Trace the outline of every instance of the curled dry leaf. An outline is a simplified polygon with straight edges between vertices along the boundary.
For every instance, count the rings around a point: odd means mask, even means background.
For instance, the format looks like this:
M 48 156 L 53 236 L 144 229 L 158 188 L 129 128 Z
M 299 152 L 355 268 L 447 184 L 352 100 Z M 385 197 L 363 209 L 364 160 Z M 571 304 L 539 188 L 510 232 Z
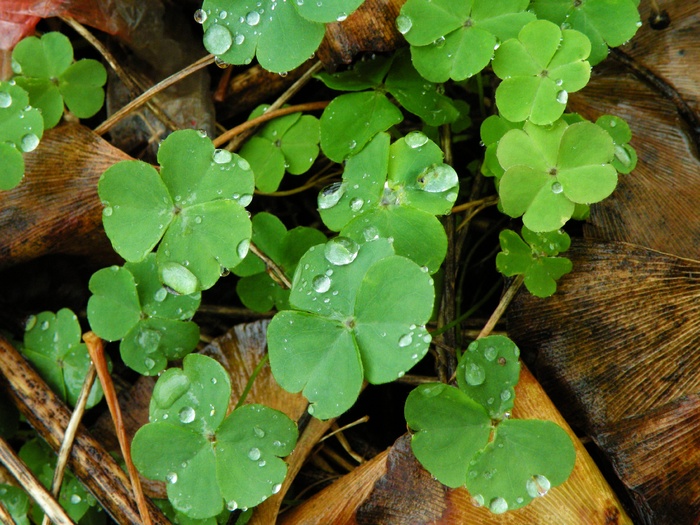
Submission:
M 664 254 L 624 243 L 594 243 L 576 242 L 569 254 L 575 269 L 562 279 L 557 294 L 543 301 L 522 292 L 516 299 L 509 310 L 509 333 L 524 352 L 537 352 L 537 372 L 547 391 L 568 418 L 590 434 L 610 457 L 624 483 L 635 492 L 638 511 L 650 523 L 695 524 L 700 516 L 700 480 L 697 476 L 697 463 L 687 460 L 697 455 L 697 444 L 700 439 L 700 405 L 685 400 L 700 391 L 700 356 L 696 350 L 700 344 L 698 305 L 700 262 Z M 660 491 L 658 487 L 668 487 L 670 479 L 689 480 L 680 491 Z M 674 516 L 672 520 L 655 520 L 654 516 Z M 650 454 L 654 450 L 664 450 L 656 455 Z
M 101 225 L 101 205 L 97 192 L 97 182 L 103 171 L 118 161 L 132 159 L 85 127 L 75 124 L 66 124 L 46 131 L 38 148 L 25 156 L 26 167 L 25 178 L 15 189 L 2 193 L 0 211 L 0 268 L 19 263 L 50 253 L 62 253 L 92 256 L 108 256 L 112 251 Z
M 577 457 L 574 469 L 568 481 L 527 506 L 512 513 L 494 515 L 484 507 L 476 508 L 466 489 L 448 489 L 435 480 L 417 462 L 410 449 L 410 439 L 404 435 L 387 451 L 380 454 L 294 509 L 282 515 L 278 523 L 282 525 L 309 525 L 321 523 L 352 524 L 391 523 L 397 525 L 431 524 L 438 525 L 479 525 L 553 523 L 571 524 L 578 523 L 632 524 L 614 494 L 588 454 L 527 368 L 523 368 L 520 381 L 515 389 L 516 395 L 512 417 L 549 419 L 565 428 L 575 443 Z

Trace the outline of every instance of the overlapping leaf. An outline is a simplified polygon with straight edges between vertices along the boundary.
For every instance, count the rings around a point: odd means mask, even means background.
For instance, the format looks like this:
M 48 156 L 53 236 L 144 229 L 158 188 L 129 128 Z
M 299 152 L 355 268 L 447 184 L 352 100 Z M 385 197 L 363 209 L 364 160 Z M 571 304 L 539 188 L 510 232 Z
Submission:
M 16 525 L 31 525 L 28 516 L 30 506 L 30 502 L 27 493 L 18 487 L 6 484 L 0 484 L 0 501 L 10 514 Z
M 364 379 L 375 384 L 391 381 L 400 376 L 426 354 L 431 339 L 424 326 L 430 317 L 434 298 L 432 279 L 412 261 L 394 254 L 390 243 L 385 238 L 359 245 L 349 238 L 339 237 L 312 248 L 301 258 L 294 279 L 289 304 L 298 310 L 288 310 L 277 314 L 270 323 L 267 334 L 272 371 L 281 386 L 291 392 L 302 391 L 311 403 L 310 412 L 322 419 L 338 416 L 355 402 Z
M 179 293 L 188 294 L 212 287 L 224 269 L 237 265 L 247 253 L 251 234 L 250 221 L 244 208 L 251 202 L 255 179 L 248 163 L 241 157 L 224 150 L 215 150 L 210 140 L 193 130 L 174 132 L 162 142 L 158 155 L 161 170 L 159 174 L 152 166 L 139 161 L 124 161 L 109 168 L 100 179 L 97 189 L 104 205 L 103 220 L 106 232 L 117 252 L 129 262 L 142 261 L 159 241 L 157 261 L 162 282 Z

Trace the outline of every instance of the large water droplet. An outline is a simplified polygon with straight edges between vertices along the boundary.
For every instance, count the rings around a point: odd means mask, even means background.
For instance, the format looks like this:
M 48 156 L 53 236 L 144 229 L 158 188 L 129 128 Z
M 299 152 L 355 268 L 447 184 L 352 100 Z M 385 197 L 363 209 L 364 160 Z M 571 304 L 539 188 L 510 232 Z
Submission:
M 240 45 L 244 43 L 245 39 L 245 36 L 242 34 L 237 34 L 234 39 L 234 41 L 236 45 Z
M 498 497 L 491 500 L 489 507 L 490 511 L 495 514 L 500 514 L 505 513 L 508 509 L 508 504 L 506 500 L 502 497 Z
M 246 23 L 251 26 L 257 26 L 260 21 L 260 14 L 256 11 L 251 11 L 246 15 L 245 19 Z
M 558 182 L 554 182 L 551 187 L 551 191 L 555 194 L 559 194 L 562 193 L 563 189 L 563 188 L 562 184 Z
M 614 151 L 615 158 L 627 168 L 632 162 L 631 157 L 627 151 L 622 146 L 616 145 Z M 613 123 L 615 122 L 611 122 L 611 127 Z
M 505 389 L 500 393 L 500 397 L 503 402 L 507 401 L 512 398 L 512 393 L 509 389 Z
M 398 31 L 402 34 L 406 34 L 412 27 L 412 22 L 411 18 L 405 15 L 401 14 L 396 18 L 396 26 Z
M 202 24 L 207 20 L 207 12 L 201 9 L 199 9 L 195 11 L 194 15 L 194 19 L 197 23 Z
M 187 376 L 181 372 L 176 372 L 171 374 L 167 374 L 161 377 L 156 384 L 153 394 L 153 400 L 160 408 L 165 409 L 169 408 L 174 402 L 187 392 L 190 386 L 190 382 Z
M 322 189 L 318 197 L 318 208 L 322 210 L 330 208 L 336 205 L 345 192 L 345 186 L 340 182 L 336 182 L 329 185 Z
M 566 104 L 568 100 L 568 93 L 566 90 L 562 90 L 557 93 L 556 98 L 557 102 L 561 103 L 562 104 Z
M 547 494 L 551 487 L 551 482 L 544 476 L 540 475 L 536 475 L 526 481 L 526 489 L 528 494 L 533 498 L 539 497 L 543 496 Z
M 227 502 L 226 506 L 229 511 L 234 511 L 238 509 L 238 505 L 236 501 L 234 500 L 230 500 L 232 501 Z
M 144 365 L 147 370 L 149 370 L 153 369 L 155 365 L 155 361 L 149 357 L 148 357 L 144 359 Z
M 281 490 L 282 486 L 281 484 L 276 484 L 271 488 L 272 494 L 277 494 Z
M 489 361 L 493 361 L 496 357 L 498 352 L 497 351 L 495 347 L 489 346 L 484 351 L 484 357 Z
M 326 275 L 318 275 L 312 280 L 312 285 L 315 291 L 319 293 L 323 293 L 327 292 L 330 288 L 331 284 L 331 279 Z
M 34 150 L 38 146 L 39 142 L 39 138 L 34 133 L 30 133 L 23 136 L 20 142 L 20 148 L 25 152 L 30 152 Z
M 423 133 L 419 131 L 414 131 L 407 134 L 404 139 L 407 145 L 414 149 L 422 146 L 426 144 L 429 140 L 427 136 Z
M 475 494 L 472 498 L 472 501 L 475 506 L 480 507 L 484 506 L 485 501 L 483 495 L 479 494 Z M 476 472 L 472 471 L 470 473 L 471 476 L 472 472 L 476 475 Z
M 166 475 L 166 481 L 171 484 L 173 484 L 177 483 L 178 479 L 178 475 L 174 472 L 171 472 Z
M 261 438 L 265 437 L 266 434 L 264 430 L 257 426 L 256 425 L 253 429 L 254 433 L 257 436 L 255 437 Z
M 360 248 L 359 244 L 347 237 L 336 237 L 328 242 L 325 247 L 325 258 L 331 263 L 338 266 L 342 266 L 352 263 L 356 258 Z
M 249 450 L 248 454 L 248 458 L 252 460 L 257 461 L 261 456 L 261 452 L 258 448 L 254 447 Z
M 441 36 L 433 42 L 433 45 L 438 48 L 440 48 L 444 47 L 445 43 L 445 39 L 446 40 L 444 36 Z
M 216 149 L 214 152 L 212 157 L 215 163 L 220 164 L 225 164 L 229 163 L 232 159 L 232 153 L 224 149 Z
M 49 321 L 43 321 L 40 326 L 41 330 L 44 331 L 48 330 L 48 329 L 50 325 Z
M 435 164 L 425 169 L 417 178 L 417 185 L 423 190 L 429 192 L 443 192 L 458 185 L 458 178 L 457 174 L 453 168 L 446 164 Z
M 157 302 L 163 302 L 166 298 L 168 294 L 167 290 L 163 287 L 161 287 L 155 292 L 154 296 L 154 300 Z
M 486 374 L 484 369 L 479 365 L 475 363 L 470 363 L 465 366 L 465 379 L 467 383 L 472 386 L 477 386 L 483 384 L 485 380 Z
M 12 102 L 12 97 L 9 93 L 5 92 L 0 92 L 0 108 L 7 108 L 11 106 Z
M 73 504 L 79 504 L 82 500 L 81 496 L 77 494 L 72 494 L 70 498 L 70 502 Z
M 186 406 L 181 408 L 178 414 L 178 416 L 181 422 L 187 424 L 192 422 L 195 418 L 195 411 L 192 407 Z
M 159 267 L 161 280 L 164 284 L 178 293 L 185 295 L 191 294 L 197 291 L 199 284 L 197 277 L 189 270 L 184 266 L 178 263 L 172 262 L 166 262 Z
M 408 333 L 403 335 L 399 338 L 398 344 L 400 347 L 404 347 L 408 346 L 412 343 L 413 339 L 412 333 Z
M 231 33 L 224 25 L 218 24 L 213 24 L 204 32 L 203 41 L 205 47 L 209 52 L 216 55 L 220 55 L 226 52 L 231 47 L 233 40 Z
M 350 207 L 352 211 L 356 212 L 360 210 L 363 206 L 365 201 L 361 198 L 357 197 L 353 198 L 350 202 Z
M 250 245 L 250 240 L 248 239 L 244 239 L 238 244 L 237 249 L 237 254 L 241 259 L 245 258 L 249 251 Z
M 138 336 L 137 341 L 138 345 L 147 353 L 150 353 L 154 351 L 158 348 L 161 338 L 161 334 L 159 331 L 150 329 L 142 329 Z

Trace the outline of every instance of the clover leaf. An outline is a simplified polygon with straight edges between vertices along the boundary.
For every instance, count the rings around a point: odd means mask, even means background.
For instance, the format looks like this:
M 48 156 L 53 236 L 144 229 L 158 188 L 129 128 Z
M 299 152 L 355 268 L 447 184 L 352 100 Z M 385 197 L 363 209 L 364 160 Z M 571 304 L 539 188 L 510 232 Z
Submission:
M 100 270 L 91 277 L 89 287 L 93 295 L 88 302 L 88 317 L 93 331 L 99 336 L 109 341 L 122 340 L 120 344 L 121 357 L 126 365 L 143 375 L 156 375 L 164 369 L 168 360 L 180 359 L 193 350 L 199 341 L 199 327 L 190 320 L 200 303 L 200 294 L 186 295 L 173 295 L 162 286 L 159 280 L 155 254 L 149 254 L 144 261 L 137 263 L 126 263 L 123 268 L 115 266 Z
M 19 451 L 19 456 L 37 478 L 47 489 L 51 488 L 57 459 L 56 455 L 43 440 L 36 438 L 25 443 Z M 97 507 L 97 501 L 76 478 L 70 470 L 66 470 L 58 499 L 59 503 L 66 511 L 70 518 L 76 522 L 80 521 L 91 509 Z M 38 505 L 33 507 L 31 514 L 35 523 L 41 523 L 43 516 L 42 510 Z
M 633 147 L 628 144 L 632 137 L 632 133 L 626 121 L 616 116 L 608 115 L 603 115 L 597 119 L 596 124 L 606 130 L 612 138 L 614 143 L 614 156 L 612 164 L 619 173 L 628 174 L 635 169 L 637 161 L 637 154 Z
M 615 47 L 622 45 L 632 38 L 641 24 L 638 8 L 640 0 L 584 0 L 580 1 L 562 0 L 533 0 L 531 8 L 539 18 L 550 20 L 564 28 L 572 28 L 585 34 L 591 42 L 592 47 L 589 59 L 591 65 L 596 65 L 608 56 L 608 46 Z
M 523 222 L 530 230 L 541 232 L 558 230 L 572 215 L 576 204 L 589 204 L 598 202 L 611 194 L 617 185 L 617 173 L 611 162 L 614 156 L 614 144 L 610 135 L 601 127 L 586 121 L 568 125 L 562 119 L 550 126 L 542 127 L 526 122 L 522 130 L 514 129 L 506 133 L 498 144 L 497 157 L 505 172 L 500 181 L 499 190 L 503 212 L 513 217 L 523 216 Z
M 590 42 L 584 34 L 574 30 L 563 30 L 548 20 L 537 20 L 524 26 L 516 38 L 505 41 L 497 50 L 492 64 L 494 73 L 503 80 L 496 90 L 496 103 L 502 116 L 510 121 L 517 122 L 529 119 L 532 123 L 542 125 L 549 124 L 555 121 L 563 114 L 568 98 L 568 94 L 582 89 L 587 83 L 590 77 L 590 65 L 586 60 L 590 51 Z
M 575 464 L 576 454 L 573 444 L 566 431 L 551 421 L 514 419 L 501 421 L 495 429 L 493 438 L 470 462 L 466 482 L 466 486 L 476 503 L 487 506 L 492 513 L 497 514 L 523 507 L 534 499 L 545 495 L 551 488 L 559 485 L 567 480 Z
M 24 175 L 25 166 L 22 154 L 33 151 L 38 145 L 44 129 L 44 125 L 41 113 L 38 109 L 29 106 L 29 97 L 26 91 L 12 82 L 0 82 L 0 190 L 8 190 L 17 186 Z
M 245 159 L 249 162 L 255 176 L 256 187 L 263 192 L 272 192 L 277 190 L 285 172 L 295 175 L 303 174 L 311 167 L 319 152 L 320 129 L 318 120 L 314 116 L 296 113 L 277 118 L 264 125 L 259 131 L 244 144 L 239 153 Z M 249 117 L 253 118 L 263 113 L 268 106 L 260 106 Z
M 394 255 L 391 245 L 385 238 L 359 245 L 349 238 L 337 237 L 322 245 L 311 247 L 298 263 L 290 296 L 290 305 L 297 310 L 288 310 L 278 313 L 269 324 L 267 336 L 272 371 L 280 386 L 291 392 L 301 391 L 310 402 L 309 412 L 322 420 L 338 416 L 352 405 L 358 397 L 364 379 L 374 384 L 389 382 L 402 375 L 426 354 L 431 338 L 424 326 L 431 316 L 434 294 L 432 279 L 411 260 Z
M 59 121 L 63 113 L 64 103 L 73 114 L 80 118 L 88 118 L 97 113 L 103 105 L 105 96 L 103 87 L 107 80 L 106 69 L 97 60 L 85 59 L 73 63 L 73 49 L 69 39 L 63 34 L 56 32 L 44 33 L 41 38 L 29 37 L 19 42 L 12 53 L 13 70 L 18 75 L 14 80 L 29 93 L 31 105 L 41 109 L 46 129 L 54 127 Z
M 255 215 L 252 221 L 252 239 L 256 246 L 275 262 L 288 276 L 293 275 L 300 258 L 310 247 L 327 241 L 325 235 L 315 228 L 297 227 L 289 231 L 277 217 L 265 212 Z M 275 307 L 280 310 L 289 308 L 289 290 L 284 289 L 270 277 L 262 260 L 250 251 L 245 259 L 231 271 L 242 278 L 237 283 L 236 289 L 241 301 L 246 307 L 256 311 L 265 312 Z
M 433 82 L 444 82 L 451 78 L 455 80 L 463 80 L 476 74 L 488 65 L 499 42 L 516 36 L 522 27 L 535 19 L 535 15 L 525 10 L 530 2 L 526 0 L 506 0 L 495 2 L 488 0 L 466 0 L 457 2 L 450 0 L 408 0 L 404 5 L 396 22 L 397 28 L 411 45 L 413 64 L 423 77 Z
M 304 62 L 315 52 L 322 40 L 325 29 L 322 23 L 309 20 L 300 15 L 294 2 L 278 2 L 274 0 L 245 0 L 241 1 L 223 0 L 204 0 L 199 18 L 203 23 L 204 34 L 203 41 L 205 48 L 224 62 L 232 64 L 248 64 L 255 55 L 262 67 L 272 72 L 285 72 L 295 68 Z
M 137 431 L 132 444 L 133 462 L 145 477 L 167 482 L 168 498 L 175 509 L 192 518 L 202 519 L 218 515 L 226 507 L 230 510 L 255 506 L 279 491 L 287 469 L 285 462 L 280 459 L 291 452 L 296 444 L 297 432 L 295 424 L 283 413 L 261 405 L 244 405 L 226 416 L 231 390 L 230 378 L 221 365 L 211 358 L 196 353 L 185 357 L 182 369 L 172 368 L 165 371 L 156 383 L 150 405 L 150 422 Z
M 480 133 L 481 141 L 485 147 L 484 160 L 481 167 L 481 172 L 484 176 L 495 177 L 497 186 L 504 171 L 499 162 L 496 154 L 499 141 L 506 133 L 512 129 L 522 129 L 523 123 L 513 123 L 498 115 L 491 115 L 484 120 L 480 128 Z
M 496 265 L 499 271 L 506 276 L 525 275 L 524 284 L 531 293 L 538 297 L 548 297 L 556 292 L 556 281 L 572 269 L 572 263 L 568 258 L 555 257 L 559 252 L 567 250 L 570 243 L 569 237 L 565 232 L 557 231 L 537 234 L 523 227 L 523 236 L 529 245 L 525 242 L 514 232 L 510 230 L 505 230 L 500 233 L 499 238 L 502 251 L 496 256 Z M 536 241 L 532 238 L 536 236 L 540 239 Z
M 483 338 L 473 342 L 467 348 L 459 362 L 457 376 L 459 388 L 475 401 L 485 408 L 491 419 L 502 419 L 512 408 L 515 396 L 513 388 L 518 382 L 520 367 L 519 357 L 520 352 L 516 345 L 507 337 L 496 335 Z
M 81 343 L 81 329 L 77 318 L 71 310 L 63 308 L 55 314 L 51 312 L 43 312 L 29 318 L 25 327 L 24 346 L 21 350 L 22 354 L 32 363 L 42 377 L 57 395 L 72 406 L 76 403 L 84 382 L 90 363 L 90 358 L 85 344 Z M 97 382 L 91 389 L 87 402 L 88 408 L 97 404 L 102 398 L 102 390 Z
M 246 160 L 225 150 L 215 150 L 211 141 L 193 129 L 173 132 L 161 145 L 157 156 L 162 169 L 159 174 L 151 165 L 138 161 L 123 161 L 112 166 L 103 173 L 98 184 L 98 192 L 103 202 L 103 224 L 114 249 L 129 262 L 142 261 L 159 241 L 157 260 L 162 282 L 177 292 L 188 295 L 211 287 L 219 278 L 223 270 L 237 265 L 247 253 L 251 234 L 250 221 L 244 208 L 251 202 L 255 178 Z
M 342 183 L 336 183 L 322 190 L 318 198 L 318 205 L 322 220 L 330 229 L 361 242 L 379 237 L 392 238 L 396 253 L 407 257 L 434 273 L 443 261 L 446 251 L 446 240 L 444 229 L 434 215 L 449 213 L 458 195 L 458 176 L 449 165 L 443 163 L 443 151 L 421 132 L 413 132 L 391 145 L 389 135 L 385 133 L 379 134 L 359 153 L 346 162 Z
M 341 162 L 346 158 L 361 151 L 366 144 L 377 134 L 401 122 L 403 118 L 401 111 L 388 100 L 381 92 L 361 92 L 341 95 L 333 99 L 324 111 L 320 119 L 321 133 L 321 147 L 325 155 L 330 159 L 336 162 Z
M 20 488 L 11 485 L 0 483 L 0 501 L 10 514 L 16 525 L 31 525 L 27 516 L 30 508 L 30 502 L 27 493 Z

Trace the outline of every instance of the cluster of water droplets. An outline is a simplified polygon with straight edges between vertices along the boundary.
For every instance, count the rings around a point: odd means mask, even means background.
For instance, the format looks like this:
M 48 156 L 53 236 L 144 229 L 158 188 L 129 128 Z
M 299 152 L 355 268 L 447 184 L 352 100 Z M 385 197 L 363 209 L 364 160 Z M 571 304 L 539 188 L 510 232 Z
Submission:
M 19 144 L 14 144 L 14 142 L 10 142 L 14 147 L 18 146 L 21 151 L 27 153 L 33 151 L 38 145 L 40 141 L 39 137 L 29 129 L 25 129 L 27 132 L 20 139 Z M 0 91 L 0 110 L 5 109 L 11 109 L 14 103 L 12 95 L 5 91 Z M 33 110 L 32 106 L 28 105 L 20 111 L 17 118 L 24 119 L 27 112 Z

